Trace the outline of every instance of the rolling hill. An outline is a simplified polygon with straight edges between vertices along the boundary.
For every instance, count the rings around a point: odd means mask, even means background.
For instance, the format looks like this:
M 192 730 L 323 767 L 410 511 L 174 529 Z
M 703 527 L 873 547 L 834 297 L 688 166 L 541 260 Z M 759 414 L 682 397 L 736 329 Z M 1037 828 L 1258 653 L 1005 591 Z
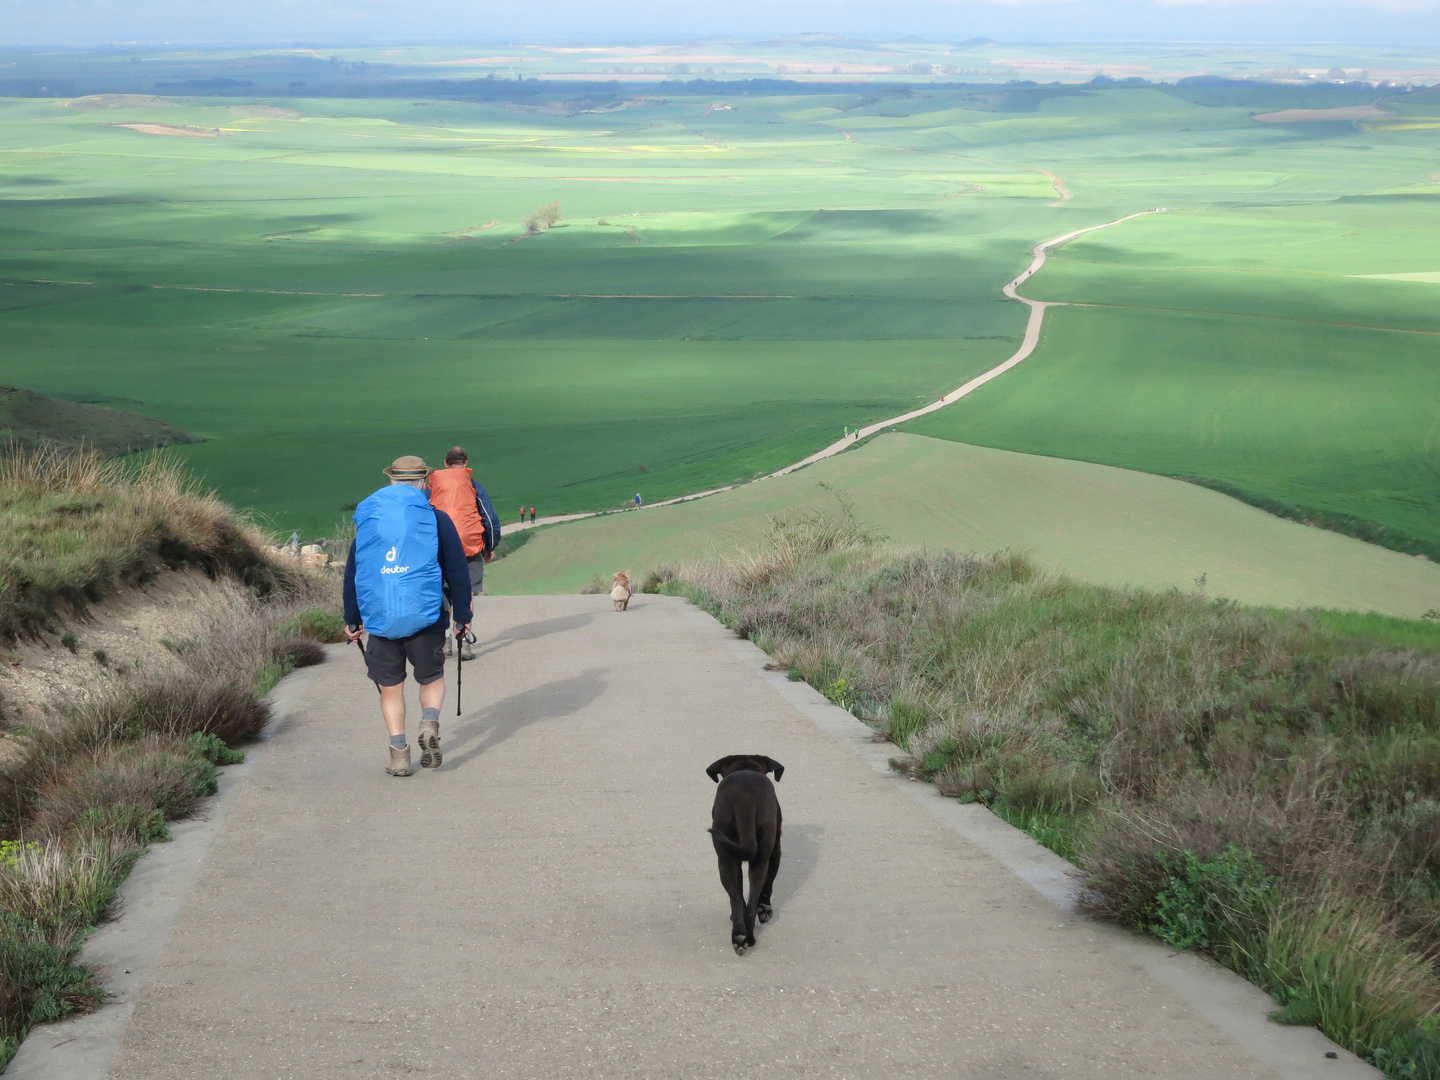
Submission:
M 1029 553 L 1040 565 L 1087 582 L 1197 591 L 1250 604 L 1373 611 L 1413 619 L 1440 606 L 1440 565 L 1279 518 L 1204 487 L 1154 475 L 1077 461 L 1027 455 L 902 433 L 888 434 L 796 473 L 687 503 L 608 515 L 544 529 L 486 573 L 487 589 L 501 593 L 569 592 L 617 570 L 645 571 L 667 562 L 721 555 L 758 544 L 770 518 L 811 508 L 834 508 L 840 492 L 860 520 L 899 544 L 984 553 L 1011 548 Z

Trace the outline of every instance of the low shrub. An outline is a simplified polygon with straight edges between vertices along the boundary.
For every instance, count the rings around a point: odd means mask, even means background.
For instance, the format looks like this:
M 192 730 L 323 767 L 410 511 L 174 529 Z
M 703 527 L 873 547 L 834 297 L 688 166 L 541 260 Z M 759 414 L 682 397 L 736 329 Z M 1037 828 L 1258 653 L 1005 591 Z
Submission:
M 104 991 L 88 970 L 73 963 L 74 951 L 8 932 L 8 927 L 0 926 L 0 1069 L 8 1065 L 30 1027 L 36 1024 L 56 1022 L 74 1013 L 91 1011 L 103 1001 Z
M 306 609 L 280 627 L 278 632 L 284 638 L 301 638 L 324 644 L 338 643 L 346 640 L 344 619 L 339 613 L 319 606 Z
M 199 732 L 190 734 L 186 745 L 197 754 L 217 766 L 225 766 L 242 763 L 245 759 L 245 752 L 227 746 L 224 741 L 214 734 Z
M 254 739 L 270 720 L 270 706 L 249 687 L 212 682 L 197 673 L 181 678 L 158 679 L 128 684 L 103 697 L 85 702 L 74 711 L 73 723 L 54 739 L 94 748 L 111 742 L 136 739 L 149 735 L 184 737 L 196 732 L 214 735 L 229 745 Z
M 273 651 L 273 659 L 287 670 L 322 664 L 326 656 L 323 647 L 314 640 L 304 637 L 293 637 L 277 643 Z
M 1188 850 L 1175 853 L 1160 851 L 1155 856 L 1163 884 L 1153 898 L 1147 930 L 1177 949 L 1218 949 L 1228 942 L 1255 939 L 1258 927 L 1264 926 L 1275 892 L 1275 883 L 1258 864 L 1253 854 L 1231 845 L 1213 857 L 1203 858 Z
M 672 566 L 661 566 L 648 571 L 640 582 L 639 591 L 643 593 L 660 593 L 665 586 L 677 581 L 678 570 Z

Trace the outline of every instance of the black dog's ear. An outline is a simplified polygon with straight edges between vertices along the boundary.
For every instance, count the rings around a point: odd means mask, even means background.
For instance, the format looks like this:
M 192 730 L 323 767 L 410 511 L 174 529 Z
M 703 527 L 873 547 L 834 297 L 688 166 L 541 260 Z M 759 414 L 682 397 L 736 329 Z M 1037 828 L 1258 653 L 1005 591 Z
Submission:
M 781 780 L 785 767 L 773 759 L 766 756 L 761 759 L 765 763 L 767 772 L 773 773 L 774 778 L 777 782 Z
M 706 773 L 715 783 L 719 783 L 721 770 L 730 763 L 735 760 L 736 755 L 730 755 L 717 760 L 705 769 Z

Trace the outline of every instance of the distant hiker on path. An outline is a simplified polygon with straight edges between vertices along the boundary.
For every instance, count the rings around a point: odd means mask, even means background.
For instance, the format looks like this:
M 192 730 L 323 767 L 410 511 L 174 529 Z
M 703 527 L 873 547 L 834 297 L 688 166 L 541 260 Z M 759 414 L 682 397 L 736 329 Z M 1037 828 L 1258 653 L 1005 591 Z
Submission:
M 642 505 L 642 501 L 641 496 L 638 492 L 634 497 L 634 505 L 636 509 L 640 509 Z
M 536 519 L 536 508 L 532 505 L 529 512 L 530 516 L 530 522 L 534 523 Z
M 450 449 L 445 456 L 445 468 L 431 473 L 429 479 L 430 502 L 433 507 L 446 513 L 456 528 L 465 551 L 471 582 L 471 595 L 478 595 L 483 589 L 484 564 L 492 560 L 494 547 L 500 537 L 500 526 L 497 515 L 483 485 L 473 479 L 473 472 L 468 466 L 468 456 L 464 448 L 457 446 Z M 469 643 L 461 642 L 461 660 L 474 659 Z M 451 640 L 447 633 L 445 655 L 452 655 Z
M 355 512 L 356 535 L 347 557 L 343 597 L 347 635 L 352 642 L 370 633 L 365 653 L 368 677 L 379 686 L 381 711 L 389 736 L 388 775 L 404 777 L 411 774 L 411 757 L 406 735 L 404 687 L 407 660 L 419 685 L 422 716 L 418 733 L 422 768 L 437 768 L 442 761 L 439 745 L 439 714 L 444 701 L 444 641 L 451 614 L 446 607 L 446 590 L 451 598 L 455 635 L 463 639 L 472 620 L 470 582 L 464 547 L 449 515 L 432 507 L 424 491 L 429 469 L 420 457 L 402 456 L 383 471 L 391 482 L 361 502 Z

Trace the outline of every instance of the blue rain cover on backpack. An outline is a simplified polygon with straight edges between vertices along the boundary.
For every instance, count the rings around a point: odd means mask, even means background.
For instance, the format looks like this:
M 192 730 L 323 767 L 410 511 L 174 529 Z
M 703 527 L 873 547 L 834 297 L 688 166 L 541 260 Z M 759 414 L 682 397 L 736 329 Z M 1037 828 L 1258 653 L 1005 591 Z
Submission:
M 436 515 L 423 490 L 402 484 L 381 488 L 358 505 L 355 514 L 356 595 L 364 626 L 369 633 L 386 638 L 405 638 L 436 623 L 441 618 L 444 601 Z

